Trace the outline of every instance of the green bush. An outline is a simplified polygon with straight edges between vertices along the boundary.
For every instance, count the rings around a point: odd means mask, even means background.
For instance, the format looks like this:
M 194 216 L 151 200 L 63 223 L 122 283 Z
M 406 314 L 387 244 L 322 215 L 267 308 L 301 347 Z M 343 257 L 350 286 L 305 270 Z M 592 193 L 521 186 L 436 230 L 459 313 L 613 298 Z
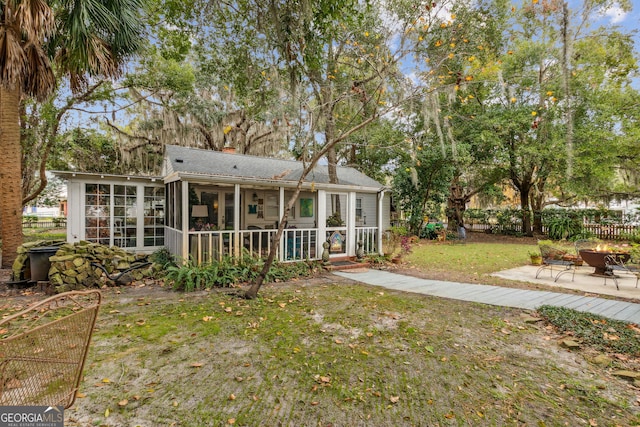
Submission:
M 150 259 L 153 263 L 160 265 L 163 270 L 166 270 L 170 266 L 176 266 L 176 261 L 174 255 L 170 253 L 167 248 L 162 248 L 157 250 L 151 254 Z
M 192 260 L 182 265 L 167 265 L 165 279 L 174 289 L 188 292 L 199 290 L 210 289 L 216 287 L 232 287 L 239 284 L 249 282 L 257 278 L 264 265 L 264 260 L 249 256 L 245 256 L 238 259 L 226 257 L 219 261 L 215 261 L 209 264 L 202 264 L 198 265 Z M 274 262 L 265 278 L 265 283 L 286 281 L 302 277 L 310 277 L 320 269 L 320 262 L 306 262 L 282 263 Z
M 640 228 L 636 228 L 635 230 L 627 233 L 622 233 L 621 235 L 625 240 L 629 240 L 631 243 L 636 244 L 640 244 Z
M 568 212 L 566 215 L 556 216 L 549 218 L 546 223 L 549 238 L 555 240 L 569 239 L 582 233 L 582 219 Z

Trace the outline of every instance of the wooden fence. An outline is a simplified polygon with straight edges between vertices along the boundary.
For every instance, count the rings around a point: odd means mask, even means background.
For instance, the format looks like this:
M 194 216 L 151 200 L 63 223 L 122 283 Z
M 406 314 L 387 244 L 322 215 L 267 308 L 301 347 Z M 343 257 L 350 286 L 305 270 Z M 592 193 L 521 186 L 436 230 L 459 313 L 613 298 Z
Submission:
M 583 230 L 592 234 L 596 237 L 603 240 L 624 240 L 626 234 L 635 232 L 640 227 L 632 225 L 628 225 L 612 224 L 608 225 L 598 224 L 585 224 L 583 226 Z
M 55 219 L 42 219 L 34 220 L 30 219 L 26 220 L 23 220 L 23 228 L 66 228 L 67 224 L 67 218 L 57 218 Z
M 625 240 L 627 234 L 636 232 L 640 227 L 636 225 L 608 224 L 585 223 L 582 230 L 591 234 L 595 237 L 602 240 Z M 497 234 L 509 234 L 520 233 L 522 229 L 521 224 L 517 223 L 510 225 L 506 228 L 502 226 L 483 223 L 471 223 L 465 225 L 468 230 L 483 232 L 491 232 Z M 547 229 L 543 226 L 543 233 L 547 235 Z

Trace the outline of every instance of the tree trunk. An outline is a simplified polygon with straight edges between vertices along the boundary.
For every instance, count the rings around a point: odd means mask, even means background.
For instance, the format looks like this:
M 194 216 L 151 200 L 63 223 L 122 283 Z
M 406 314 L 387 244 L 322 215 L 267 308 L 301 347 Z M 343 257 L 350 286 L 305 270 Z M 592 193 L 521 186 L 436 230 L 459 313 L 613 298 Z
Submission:
M 0 157 L 0 214 L 1 220 L 0 236 L 2 240 L 2 268 L 11 268 L 17 254 L 17 249 L 23 242 L 22 227 L 22 194 L 21 169 L 20 120 L 20 88 L 10 89 L 0 86 L 0 149 L 2 153 Z
M 466 204 L 469 200 L 469 197 L 465 193 L 463 188 L 459 181 L 459 177 L 455 177 L 450 186 L 450 192 L 447 201 L 447 208 L 448 230 L 457 232 L 459 227 L 464 227 L 464 221 L 463 217 L 466 209 Z
M 531 227 L 531 213 L 529 203 L 529 198 L 531 187 L 527 185 L 524 185 L 519 188 L 520 194 L 520 198 L 522 214 L 522 233 L 527 236 L 531 237 L 533 235 Z
M 533 213 L 533 233 L 539 235 L 543 234 L 542 215 L 542 210 L 544 206 L 544 195 L 536 190 L 536 193 L 531 195 L 531 206 Z

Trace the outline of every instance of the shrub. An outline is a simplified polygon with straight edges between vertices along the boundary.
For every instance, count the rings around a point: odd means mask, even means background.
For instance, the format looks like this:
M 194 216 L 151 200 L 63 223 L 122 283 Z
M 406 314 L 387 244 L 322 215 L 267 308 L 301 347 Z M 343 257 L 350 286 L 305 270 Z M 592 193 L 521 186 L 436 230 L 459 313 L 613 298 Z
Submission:
M 214 287 L 229 287 L 254 280 L 259 274 L 264 265 L 264 260 L 249 256 L 245 256 L 238 260 L 228 256 L 219 261 L 215 261 L 209 264 L 202 264 L 198 265 L 192 260 L 182 265 L 169 265 L 166 269 L 166 280 L 174 289 L 188 292 L 196 290 L 210 289 Z M 265 282 L 275 282 L 286 281 L 301 277 L 311 277 L 320 267 L 320 262 L 306 262 L 280 263 L 274 262 L 265 278 Z
M 174 255 L 170 253 L 167 248 L 161 248 L 152 253 L 149 259 L 154 263 L 158 265 L 165 271 L 169 266 L 176 266 L 176 261 Z
M 636 229 L 630 232 L 624 233 L 621 234 L 621 238 L 622 236 L 625 240 L 629 240 L 632 243 L 636 244 L 640 244 L 640 228 L 636 228 Z
M 422 229 L 420 233 L 420 238 L 425 238 L 431 240 L 436 240 L 439 234 L 443 228 L 443 224 L 438 222 L 439 223 L 427 223 Z
M 548 234 L 549 238 L 556 240 L 568 239 L 574 236 L 581 234 L 582 230 L 582 220 L 574 215 L 566 214 L 568 215 L 557 216 L 550 218 L 547 222 Z

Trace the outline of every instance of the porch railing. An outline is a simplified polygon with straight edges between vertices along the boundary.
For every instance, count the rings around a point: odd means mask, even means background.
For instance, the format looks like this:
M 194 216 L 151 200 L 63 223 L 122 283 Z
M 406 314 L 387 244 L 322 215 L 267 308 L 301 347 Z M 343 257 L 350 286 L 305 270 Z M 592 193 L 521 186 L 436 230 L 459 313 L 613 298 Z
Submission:
M 362 242 L 364 254 L 373 254 L 378 253 L 378 227 L 356 227 L 356 246 L 358 242 Z
M 197 264 L 219 261 L 226 256 L 250 256 L 260 258 L 266 258 L 273 244 L 273 238 L 278 230 L 272 229 L 249 229 L 236 232 L 232 230 L 216 231 L 190 231 L 188 241 L 189 246 L 188 251 L 189 257 Z M 316 260 L 321 259 L 322 248 L 318 241 L 318 230 L 314 228 L 285 229 L 280 243 L 276 253 L 276 259 L 282 261 L 293 261 Z M 378 249 L 377 227 L 357 227 L 356 232 L 356 241 L 362 241 L 364 254 L 376 253 Z M 178 255 L 182 254 L 182 232 L 178 230 L 167 227 L 165 233 L 165 243 L 170 252 Z M 346 229 L 341 231 L 347 237 Z

